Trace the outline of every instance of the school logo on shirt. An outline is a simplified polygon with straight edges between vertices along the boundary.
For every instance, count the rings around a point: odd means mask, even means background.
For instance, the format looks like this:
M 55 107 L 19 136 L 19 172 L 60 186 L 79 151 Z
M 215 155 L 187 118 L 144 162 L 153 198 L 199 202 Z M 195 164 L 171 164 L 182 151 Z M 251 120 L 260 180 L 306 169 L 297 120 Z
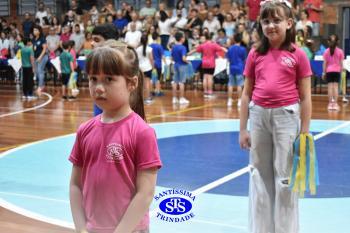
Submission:
M 292 68 L 294 67 L 296 63 L 294 59 L 292 58 L 283 56 L 282 58 L 281 56 L 281 61 L 282 65 L 285 65 L 291 68 Z
M 168 189 L 170 190 L 165 190 L 154 196 L 155 202 L 159 202 L 156 217 L 162 221 L 178 223 L 184 222 L 194 218 L 195 215 L 192 211 L 193 205 L 195 198 L 194 194 L 188 191 L 180 189 Z
M 123 150 L 122 145 L 116 143 L 112 143 L 108 145 L 107 148 L 106 158 L 108 162 L 118 162 L 122 160 L 123 160 Z

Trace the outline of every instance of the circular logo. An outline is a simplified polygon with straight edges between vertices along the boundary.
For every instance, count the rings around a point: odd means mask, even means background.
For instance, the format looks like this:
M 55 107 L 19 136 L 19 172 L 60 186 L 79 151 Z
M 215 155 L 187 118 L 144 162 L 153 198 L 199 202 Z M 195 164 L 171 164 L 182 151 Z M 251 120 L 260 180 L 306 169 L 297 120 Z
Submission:
M 106 157 L 108 161 L 112 162 L 119 161 L 123 160 L 123 150 L 121 145 L 116 143 L 112 143 L 107 146 L 107 152 Z

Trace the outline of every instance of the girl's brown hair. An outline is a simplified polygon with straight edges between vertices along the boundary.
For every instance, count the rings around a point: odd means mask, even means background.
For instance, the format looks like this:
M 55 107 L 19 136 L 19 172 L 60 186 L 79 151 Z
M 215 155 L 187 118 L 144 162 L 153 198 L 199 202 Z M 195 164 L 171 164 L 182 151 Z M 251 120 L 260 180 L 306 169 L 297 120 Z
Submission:
M 260 12 L 260 20 L 262 20 L 268 18 L 269 16 L 276 17 L 276 18 L 281 17 L 289 19 L 289 18 L 294 19 L 293 13 L 291 8 L 288 7 L 285 3 L 277 2 L 266 2 L 266 3 L 262 5 Z M 289 29 L 287 29 L 286 34 L 285 40 L 282 44 L 280 48 L 294 53 L 295 49 L 292 44 L 293 43 L 295 42 L 295 38 L 296 34 L 294 22 L 293 20 L 293 26 Z M 270 45 L 268 39 L 263 33 L 262 27 L 260 22 L 259 21 L 258 28 L 258 32 L 261 39 L 257 46 L 257 52 L 260 54 L 265 54 L 269 51 Z
M 116 75 L 125 77 L 127 82 L 132 82 L 132 77 L 137 76 L 138 78 L 137 88 L 131 93 L 130 101 L 130 105 L 133 111 L 137 113 L 140 117 L 146 121 L 145 113 L 144 109 L 143 92 L 143 74 L 139 68 L 139 63 L 137 55 L 134 49 L 120 42 L 113 40 L 107 40 L 102 47 L 95 48 L 88 56 L 86 60 L 86 70 L 87 74 L 97 74 Z
M 333 34 L 328 37 L 328 42 L 330 50 L 331 57 L 332 55 L 333 57 L 336 48 L 338 45 L 339 39 L 337 35 Z

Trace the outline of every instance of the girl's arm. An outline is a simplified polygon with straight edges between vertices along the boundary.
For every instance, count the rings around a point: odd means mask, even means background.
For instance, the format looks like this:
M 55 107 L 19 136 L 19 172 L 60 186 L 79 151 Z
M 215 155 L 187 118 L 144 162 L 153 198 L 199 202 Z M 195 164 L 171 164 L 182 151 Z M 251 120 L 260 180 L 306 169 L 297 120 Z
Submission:
M 301 122 L 301 132 L 299 133 L 309 133 L 309 128 L 312 110 L 311 89 L 311 77 L 306 77 L 308 78 L 303 78 L 299 79 L 298 83 L 299 89 L 299 93 L 301 110 L 300 114 Z
M 32 66 L 32 70 L 34 74 L 35 72 L 35 59 L 33 55 L 30 56 L 30 61 Z
M 81 168 L 77 166 L 73 165 L 70 183 L 70 204 L 74 223 L 76 232 L 87 232 L 86 229 L 86 219 L 84 211 L 82 204 L 82 196 L 81 175 Z
M 45 42 L 42 46 L 43 48 L 41 53 L 37 60 L 39 62 L 40 62 L 44 55 L 45 55 L 47 47 L 47 45 Z
M 322 77 L 321 77 L 324 81 L 326 78 L 326 71 L 327 63 L 325 59 L 324 60 L 322 66 L 323 67 L 322 72 Z
M 249 149 L 250 147 L 250 138 L 249 133 L 247 129 L 247 125 L 249 109 L 248 107 L 251 99 L 254 82 L 251 78 L 247 77 L 245 79 L 244 86 L 241 98 L 240 122 L 240 126 L 239 141 L 240 147 L 244 149 Z
M 156 184 L 157 174 L 158 168 L 152 168 L 150 169 L 142 170 L 138 171 L 136 183 L 136 193 L 134 197 L 130 203 L 126 211 L 119 224 L 113 233 L 131 233 L 135 228 L 149 209 L 149 207 L 153 198 Z

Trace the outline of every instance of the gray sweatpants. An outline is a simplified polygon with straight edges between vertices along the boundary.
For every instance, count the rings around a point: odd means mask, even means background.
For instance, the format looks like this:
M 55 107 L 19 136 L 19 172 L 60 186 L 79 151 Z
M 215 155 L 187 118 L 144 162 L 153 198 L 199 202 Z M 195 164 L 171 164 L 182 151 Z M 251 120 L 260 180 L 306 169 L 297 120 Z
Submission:
M 249 217 L 250 231 L 253 233 L 296 233 L 299 231 L 298 208 L 298 198 L 297 194 L 291 192 L 288 187 L 288 181 L 292 165 L 293 149 L 293 143 L 298 135 L 300 126 L 300 108 L 298 103 L 289 106 L 277 108 L 263 108 L 251 102 L 249 106 L 250 130 L 251 141 L 250 158 L 251 171 L 250 174 L 249 197 Z

